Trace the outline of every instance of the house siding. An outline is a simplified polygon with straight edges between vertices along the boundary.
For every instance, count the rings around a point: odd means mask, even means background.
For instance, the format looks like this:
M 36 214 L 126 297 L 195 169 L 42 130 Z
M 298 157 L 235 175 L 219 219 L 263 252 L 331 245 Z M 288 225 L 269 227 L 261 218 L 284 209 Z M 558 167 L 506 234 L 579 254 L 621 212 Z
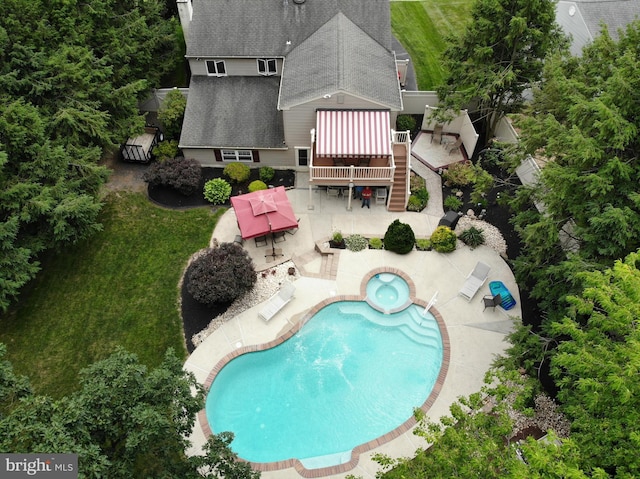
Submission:
M 270 166 L 276 168 L 295 168 L 295 151 L 291 148 L 284 150 L 257 150 L 259 155 L 259 162 L 249 163 L 245 163 L 251 168 L 258 168 L 264 166 Z M 217 167 L 224 168 L 228 163 L 216 160 L 216 156 L 213 148 L 209 149 L 205 148 L 184 148 L 183 152 L 186 158 L 191 158 L 197 160 L 203 167 Z
M 195 58 L 189 58 L 189 64 L 192 75 L 207 75 L 206 64 L 205 62 L 212 59 L 225 61 L 227 76 L 265 76 L 258 73 L 257 58 L 232 58 L 216 57 L 214 58 L 199 59 Z M 281 75 L 283 61 L 280 57 L 277 59 L 277 76 Z M 264 57 L 267 58 L 274 58 L 272 57 Z

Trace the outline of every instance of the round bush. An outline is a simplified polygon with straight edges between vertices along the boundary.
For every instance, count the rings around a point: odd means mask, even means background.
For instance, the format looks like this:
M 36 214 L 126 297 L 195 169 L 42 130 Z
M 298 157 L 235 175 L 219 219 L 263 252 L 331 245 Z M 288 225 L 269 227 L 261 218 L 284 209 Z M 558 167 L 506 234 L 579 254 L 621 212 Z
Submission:
M 233 181 L 240 183 L 248 180 L 250 175 L 250 169 L 247 165 L 237 162 L 226 165 L 223 171 L 224 175 L 231 179 Z
M 260 168 L 259 171 L 260 178 L 263 182 L 267 183 L 272 180 L 275 175 L 275 170 L 270 167 L 266 166 Z
M 405 254 L 411 251 L 415 244 L 415 235 L 409 224 L 402 223 L 397 219 L 389 225 L 383 240 L 384 241 L 385 249 L 400 254 Z
M 429 239 L 417 239 L 416 242 L 416 248 L 421 251 L 430 251 L 432 248 L 431 240 Z
M 230 198 L 232 191 L 232 186 L 225 180 L 220 178 L 216 178 L 206 182 L 204 186 L 204 197 L 211 203 L 215 205 L 223 204 Z
M 369 239 L 369 245 L 371 249 L 383 249 L 383 242 L 381 238 L 377 238 L 375 237 Z
M 445 253 L 454 251 L 456 249 L 457 237 L 454 231 L 452 231 L 449 227 L 445 226 L 438 226 L 433 233 L 430 238 L 431 244 L 434 250 L 438 252 Z
M 176 158 L 172 158 L 164 161 L 152 163 L 143 176 L 143 180 L 153 186 L 162 186 L 171 187 L 183 195 L 188 196 L 194 193 L 200 185 L 202 173 L 202 169 L 199 163 L 195 159 Z
M 248 188 L 249 192 L 253 192 L 261 190 L 265 190 L 269 188 L 267 186 L 263 181 L 259 180 L 256 180 L 250 183 Z
M 253 263 L 246 250 L 233 243 L 223 243 L 217 248 L 210 248 L 191 264 L 187 272 L 187 289 L 194 299 L 205 305 L 213 305 L 219 303 L 230 303 L 252 289 L 257 278 Z

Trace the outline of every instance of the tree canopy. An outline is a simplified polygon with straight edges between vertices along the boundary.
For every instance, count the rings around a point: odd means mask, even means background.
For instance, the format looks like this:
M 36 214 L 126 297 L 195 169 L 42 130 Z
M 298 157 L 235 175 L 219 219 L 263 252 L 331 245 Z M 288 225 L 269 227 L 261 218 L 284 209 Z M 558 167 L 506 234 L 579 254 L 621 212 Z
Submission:
M 102 154 L 142 128 L 144 121 L 138 110 L 138 101 L 151 86 L 157 86 L 161 76 L 171 67 L 176 50 L 175 21 L 162 18 L 163 1 L 125 2 L 105 0 L 46 2 L 40 0 L 7 0 L 0 3 L 0 252 L 0 309 L 6 309 L 22 287 L 38 272 L 40 253 L 73 243 L 98 231 L 97 215 L 101 206 L 98 196 L 99 189 L 107 177 L 107 170 L 97 164 Z
M 540 79 L 544 58 L 562 44 L 562 36 L 555 22 L 555 2 L 548 0 L 477 0 L 473 5 L 467 27 L 459 37 L 449 38 L 449 45 L 441 57 L 447 71 L 444 82 L 437 89 L 439 100 L 445 110 L 466 108 L 471 104 L 470 113 L 484 121 L 487 127 L 487 139 L 491 138 L 498 122 L 505 113 L 517 110 L 523 101 L 523 92 Z
M 230 447 L 233 436 L 230 432 L 211 437 L 205 446 L 204 455 L 189 457 L 184 453 L 190 445 L 188 437 L 194 425 L 195 414 L 204 407 L 204 392 L 191 373 L 184 371 L 181 361 L 169 350 L 160 366 L 150 371 L 136 357 L 120 348 L 108 358 L 94 364 L 82 371 L 79 391 L 57 400 L 32 394 L 26 379 L 15 374 L 11 365 L 3 359 L 6 348 L 0 345 L 0 450 L 18 453 L 53 452 L 79 454 L 79 473 L 86 478 L 120 478 L 143 477 L 170 478 L 217 478 L 256 479 L 261 475 L 252 470 L 247 463 L 239 462 Z

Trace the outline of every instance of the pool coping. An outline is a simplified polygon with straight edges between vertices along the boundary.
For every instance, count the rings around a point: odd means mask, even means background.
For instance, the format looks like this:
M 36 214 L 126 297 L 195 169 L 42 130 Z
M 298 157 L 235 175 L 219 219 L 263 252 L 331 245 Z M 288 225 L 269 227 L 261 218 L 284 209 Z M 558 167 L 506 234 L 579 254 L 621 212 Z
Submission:
M 313 306 L 285 331 L 274 340 L 261 344 L 240 347 L 224 356 L 210 371 L 204 383 L 204 390 L 208 392 L 217 374 L 232 360 L 244 354 L 266 350 L 281 344 L 295 335 L 313 315 L 326 306 L 338 301 L 366 301 L 366 286 L 368 281 L 377 274 L 386 273 L 396 274 L 404 279 L 409 286 L 409 295 L 413 304 L 426 308 L 429 304 L 420 298 L 416 298 L 416 287 L 414 282 L 407 273 L 397 268 L 389 267 L 378 267 L 364 274 L 360 287 L 360 295 L 339 295 L 324 299 Z M 350 461 L 338 465 L 321 468 L 307 469 L 299 459 L 290 459 L 266 463 L 248 462 L 254 470 L 265 472 L 294 468 L 302 477 L 315 478 L 348 472 L 357 466 L 361 455 L 395 439 L 412 429 L 418 423 L 414 415 L 391 431 L 377 438 L 357 446 L 353 448 Z M 449 369 L 451 348 L 449 337 L 444 319 L 436 308 L 432 306 L 429 310 L 436 320 L 441 334 L 443 349 L 443 355 L 441 367 L 437 378 L 429 395 L 420 408 L 426 414 L 436 400 L 444 384 Z M 206 438 L 210 437 L 213 433 L 207 419 L 205 407 L 197 414 L 203 432 Z

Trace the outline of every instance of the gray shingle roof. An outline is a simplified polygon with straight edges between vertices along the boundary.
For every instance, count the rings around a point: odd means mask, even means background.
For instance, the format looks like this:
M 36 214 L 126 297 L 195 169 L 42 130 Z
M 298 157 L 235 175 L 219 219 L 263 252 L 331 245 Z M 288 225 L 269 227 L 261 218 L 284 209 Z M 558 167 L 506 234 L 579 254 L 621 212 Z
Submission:
M 600 33 L 602 23 L 606 25 L 610 34 L 614 39 L 618 38 L 617 31 L 636 19 L 640 18 L 640 0 L 584 0 L 566 1 L 558 1 L 556 12 L 556 21 L 563 29 L 565 33 L 572 35 L 573 41 L 571 48 L 572 55 L 580 55 L 583 46 L 590 42 Z
M 343 92 L 374 101 L 394 110 L 400 110 L 402 106 L 394 55 L 390 51 L 375 41 L 344 14 L 340 13 L 331 19 L 292 51 L 286 58 L 283 71 L 281 95 L 279 107 L 284 109 L 337 92 Z
M 388 0 L 306 0 L 303 4 L 299 5 L 290 0 L 195 0 L 193 4 L 193 17 L 188 36 L 187 55 L 195 57 L 221 56 L 245 56 L 249 57 L 272 56 L 284 56 L 298 46 L 312 34 L 337 14 L 341 12 L 368 35 L 387 49 L 391 49 L 390 12 Z
M 180 141 L 180 147 L 275 148 L 282 148 L 284 144 L 284 131 L 282 113 L 277 110 L 277 102 L 279 86 L 279 77 L 222 77 L 192 76 L 189 88 L 189 94 Z

